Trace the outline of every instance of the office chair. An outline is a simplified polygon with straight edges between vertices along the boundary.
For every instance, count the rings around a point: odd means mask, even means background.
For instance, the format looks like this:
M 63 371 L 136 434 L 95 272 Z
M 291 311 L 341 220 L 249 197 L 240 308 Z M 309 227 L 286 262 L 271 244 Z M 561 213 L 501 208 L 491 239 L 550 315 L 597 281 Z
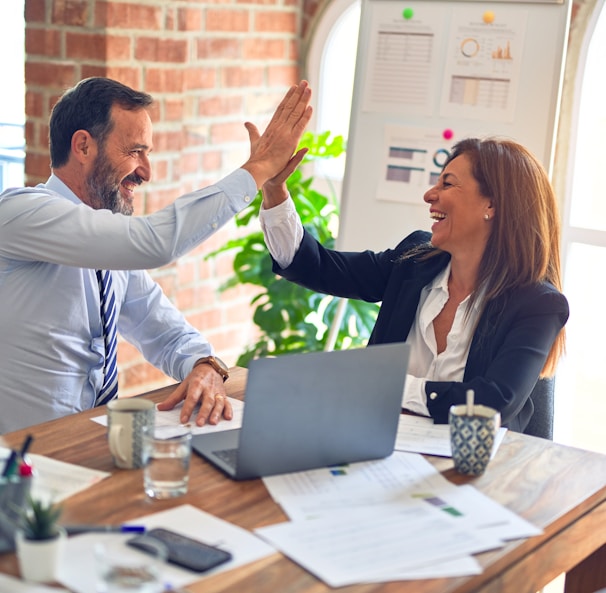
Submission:
M 529 423 L 523 432 L 529 435 L 544 438 L 549 440 L 553 440 L 554 404 L 554 398 L 555 378 L 551 377 L 538 380 L 530 395 L 534 405 L 534 412 Z

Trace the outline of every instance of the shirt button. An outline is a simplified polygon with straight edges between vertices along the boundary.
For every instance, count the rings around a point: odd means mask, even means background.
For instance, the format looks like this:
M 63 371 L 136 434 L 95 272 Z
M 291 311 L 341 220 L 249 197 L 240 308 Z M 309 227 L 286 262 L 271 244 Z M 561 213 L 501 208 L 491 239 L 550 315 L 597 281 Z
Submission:
M 252 200 L 251 199 L 249 195 L 245 195 L 244 197 L 244 201 L 248 203 Z
M 218 227 L 218 226 L 217 222 L 213 222 L 211 226 L 212 226 L 213 229 L 217 229 Z
M 430 397 L 431 400 L 435 400 L 438 396 L 439 395 L 435 392 L 431 392 L 429 397 Z

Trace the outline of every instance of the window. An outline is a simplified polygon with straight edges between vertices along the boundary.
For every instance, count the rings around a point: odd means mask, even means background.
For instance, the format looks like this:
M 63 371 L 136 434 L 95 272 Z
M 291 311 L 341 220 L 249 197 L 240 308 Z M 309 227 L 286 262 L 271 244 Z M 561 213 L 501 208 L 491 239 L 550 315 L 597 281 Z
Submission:
M 25 89 L 24 72 L 24 34 L 25 30 L 24 13 L 24 0 L 15 0 L 3 3 L 2 16 L 0 20 L 0 55 L 12 57 L 3 61 L 2 77 L 3 81 L 3 97 L 0 106 L 0 191 L 8 187 L 21 186 L 24 180 L 23 168 L 24 156 Z
M 307 61 L 307 69 L 310 82 L 316 94 L 314 122 L 309 127 L 317 132 L 330 131 L 333 136 L 341 135 L 347 139 L 355 70 L 355 64 L 361 4 L 360 0 L 335 0 L 329 4 L 314 34 Z M 335 159 L 330 159 L 316 163 L 316 173 L 321 177 L 327 177 L 339 188 L 344 175 L 345 156 Z
M 604 373 L 604 337 L 606 333 L 606 317 L 603 313 L 606 284 L 606 202 L 602 182 L 602 158 L 601 151 L 606 130 L 606 113 L 602 107 L 606 84 L 603 75 L 603 62 L 606 55 L 606 12 L 599 1 L 585 35 L 585 40 L 579 61 L 580 67 L 576 77 L 573 139 L 570 144 L 569 161 L 569 186 L 564 216 L 563 241 L 564 275 L 564 291 L 569 300 L 571 312 L 567 328 L 567 353 L 560 366 L 556 382 L 556 414 L 554 430 L 554 440 L 583 448 L 606 453 L 606 441 L 601 419 L 606 416 L 606 377 Z

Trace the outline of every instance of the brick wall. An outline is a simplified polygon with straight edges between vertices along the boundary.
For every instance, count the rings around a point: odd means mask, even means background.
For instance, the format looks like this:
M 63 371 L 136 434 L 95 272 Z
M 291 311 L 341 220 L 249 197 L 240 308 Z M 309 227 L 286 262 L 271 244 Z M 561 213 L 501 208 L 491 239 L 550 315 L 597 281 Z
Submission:
M 107 76 L 152 94 L 156 100 L 152 113 L 154 124 L 153 180 L 138 196 L 136 215 L 154 211 L 194 188 L 210 185 L 240 165 L 248 156 L 248 136 L 242 122 L 250 120 L 262 128 L 288 86 L 299 79 L 299 49 L 302 32 L 317 9 L 317 0 L 302 5 L 296 0 L 208 0 L 26 0 L 26 178 L 28 186 L 46 180 L 50 172 L 47 143 L 49 110 L 64 89 L 89 76 Z M 151 272 L 174 303 L 184 312 L 190 322 L 207 336 L 227 363 L 233 364 L 245 345 L 255 338 L 249 305 L 253 293 L 245 286 L 222 293 L 217 288 L 231 274 L 231 255 L 205 261 L 205 255 L 224 244 L 238 232 L 232 222 L 204 244 L 175 263 Z M 119 348 L 121 394 L 130 395 L 172 382 L 144 361 L 133 347 L 122 341 Z

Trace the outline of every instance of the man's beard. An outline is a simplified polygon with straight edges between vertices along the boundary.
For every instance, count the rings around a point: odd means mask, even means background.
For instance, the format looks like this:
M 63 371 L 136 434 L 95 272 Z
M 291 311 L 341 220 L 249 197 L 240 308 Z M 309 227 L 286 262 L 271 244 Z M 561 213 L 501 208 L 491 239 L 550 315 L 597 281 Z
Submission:
M 115 173 L 112 166 L 103 151 L 97 157 L 93 170 L 87 179 L 86 184 L 91 205 L 95 209 L 107 209 L 113 212 L 128 215 L 132 215 L 134 209 L 133 204 L 125 201 L 120 193 L 120 188 L 122 180 L 114 181 Z M 139 185 L 144 181 L 134 173 L 124 179 Z

